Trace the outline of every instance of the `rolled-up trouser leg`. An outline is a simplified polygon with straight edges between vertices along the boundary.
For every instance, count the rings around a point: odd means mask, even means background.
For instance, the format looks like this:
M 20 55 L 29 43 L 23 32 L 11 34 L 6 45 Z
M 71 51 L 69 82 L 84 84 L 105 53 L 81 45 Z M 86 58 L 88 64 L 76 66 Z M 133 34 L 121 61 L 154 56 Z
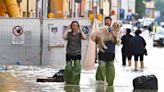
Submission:
M 72 76 L 72 61 L 68 61 L 70 62 L 67 62 L 64 73 L 64 79 L 66 84 L 72 84 L 70 83 L 70 79 Z
M 106 80 L 108 84 L 108 86 L 113 86 L 113 84 L 115 76 L 115 69 L 113 61 L 110 61 L 106 63 Z
M 99 63 L 96 73 L 96 80 L 99 80 L 104 81 L 105 79 L 106 74 L 105 63 L 103 61 L 99 61 Z
M 71 84 L 79 85 L 80 80 L 81 68 L 80 60 L 75 60 L 74 63 L 74 67 L 73 65 L 72 71 Z

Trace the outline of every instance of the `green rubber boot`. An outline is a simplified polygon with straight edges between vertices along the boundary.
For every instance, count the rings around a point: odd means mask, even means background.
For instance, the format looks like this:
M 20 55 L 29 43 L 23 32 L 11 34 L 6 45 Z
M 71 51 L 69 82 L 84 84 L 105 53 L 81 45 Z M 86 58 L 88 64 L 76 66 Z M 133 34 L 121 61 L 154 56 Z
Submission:
M 70 82 L 71 80 L 71 84 L 78 85 L 79 85 L 80 80 L 81 68 L 80 60 L 76 60 L 75 62 L 74 60 L 74 65 L 72 69 L 72 76 L 69 78 L 71 78 Z
M 106 80 L 108 84 L 108 86 L 113 86 L 113 84 L 115 76 L 115 69 L 113 61 L 112 62 L 110 61 L 106 63 Z
M 96 81 L 104 81 L 105 79 L 106 74 L 105 63 L 103 62 L 99 62 L 99 63 L 96 73 Z
M 64 79 L 66 84 L 71 84 L 70 79 L 72 76 L 72 61 L 68 61 L 70 62 L 67 62 L 64 73 Z

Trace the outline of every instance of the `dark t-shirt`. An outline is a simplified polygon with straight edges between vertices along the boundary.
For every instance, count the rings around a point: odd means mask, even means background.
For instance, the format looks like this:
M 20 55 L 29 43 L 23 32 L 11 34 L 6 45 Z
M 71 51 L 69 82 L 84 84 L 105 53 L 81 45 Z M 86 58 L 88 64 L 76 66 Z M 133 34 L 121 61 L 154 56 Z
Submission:
M 133 36 L 129 34 L 124 35 L 121 39 L 123 41 L 121 43 L 123 44 L 122 49 L 122 53 L 127 56 L 131 55 L 131 53 L 130 49 L 131 51 L 130 46 L 130 40 Z
M 99 55 L 99 60 L 108 61 L 114 60 L 115 56 L 115 44 L 110 41 L 106 41 L 108 42 L 105 42 L 105 44 L 107 47 L 107 49 L 104 49 L 104 52 L 100 51 L 99 50 L 98 57 Z
M 69 32 L 67 36 L 67 41 L 68 39 L 67 46 L 66 50 L 67 54 L 74 56 L 77 55 L 81 55 L 81 34 L 79 31 L 77 35 L 73 36 L 72 33 L 73 32 Z
M 142 37 L 138 35 L 130 39 L 130 43 L 131 51 L 133 55 L 136 54 L 144 54 L 146 43 L 143 37 Z

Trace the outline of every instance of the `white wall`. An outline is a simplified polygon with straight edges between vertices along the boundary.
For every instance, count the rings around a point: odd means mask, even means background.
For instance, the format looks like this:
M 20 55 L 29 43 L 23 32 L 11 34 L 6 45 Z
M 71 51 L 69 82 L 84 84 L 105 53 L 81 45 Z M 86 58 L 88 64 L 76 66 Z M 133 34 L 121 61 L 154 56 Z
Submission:
M 0 19 L 1 34 L 0 35 L 0 64 L 16 64 L 17 61 L 19 61 L 21 65 L 38 65 L 42 64 L 43 65 L 48 65 L 55 66 L 55 68 L 62 68 L 58 66 L 58 64 L 63 65 L 63 69 L 65 65 L 65 55 L 66 41 L 64 41 L 64 47 L 57 47 L 50 50 L 48 50 L 48 46 L 50 43 L 50 27 L 56 27 L 58 30 L 59 34 L 59 38 L 63 39 L 63 26 L 69 26 L 73 20 L 77 20 L 79 23 L 81 27 L 86 26 L 91 27 L 91 23 L 90 23 L 89 19 L 78 18 L 72 19 L 44 19 L 43 22 L 43 26 L 41 26 L 40 19 L 6 19 L 2 18 L 4 19 Z M 13 35 L 12 31 L 15 26 L 21 26 L 23 29 L 24 35 L 24 39 L 23 37 L 24 43 L 22 44 L 15 44 L 11 43 L 14 41 L 12 39 Z M 83 64 L 88 44 L 88 40 L 84 40 L 82 46 L 82 61 L 81 61 Z M 43 39 L 42 44 L 41 43 L 41 38 Z M 42 50 L 41 45 L 43 45 L 43 49 Z M 51 40 L 55 40 L 57 39 L 53 39 Z M 88 37 L 89 39 L 89 34 Z M 42 51 L 42 56 L 41 54 Z M 42 63 L 41 61 L 42 58 Z
M 43 58 L 42 56 L 43 61 L 43 65 L 51 65 L 56 67 L 57 68 L 62 68 L 60 67 L 57 65 L 64 65 L 61 67 L 64 68 L 65 66 L 66 61 L 65 59 L 66 51 L 65 53 L 66 45 L 67 41 L 64 41 L 64 47 L 58 47 L 52 48 L 49 52 L 48 47 L 49 42 L 50 44 L 50 28 L 52 27 L 56 27 L 58 30 L 60 37 L 59 35 L 59 39 L 63 39 L 63 26 L 69 26 L 73 20 L 77 20 L 82 28 L 82 26 L 91 26 L 91 24 L 89 20 L 90 19 L 77 18 L 73 19 L 45 19 L 43 22 Z M 86 40 L 82 42 L 82 58 L 81 62 L 84 63 L 84 60 L 86 53 L 88 42 L 88 40 Z
M 109 4 L 107 0 L 103 2 L 103 12 L 104 16 L 109 16 Z
M 0 19 L 0 26 L 1 28 L 0 33 L 1 31 L 0 38 L 0 64 L 16 64 L 17 60 L 18 61 L 23 65 L 40 65 L 40 20 L 38 19 L 11 19 L 6 18 L 8 19 Z M 13 28 L 16 26 L 21 26 L 23 30 L 23 34 L 24 36 L 22 40 L 25 43 L 21 44 L 13 44 Z

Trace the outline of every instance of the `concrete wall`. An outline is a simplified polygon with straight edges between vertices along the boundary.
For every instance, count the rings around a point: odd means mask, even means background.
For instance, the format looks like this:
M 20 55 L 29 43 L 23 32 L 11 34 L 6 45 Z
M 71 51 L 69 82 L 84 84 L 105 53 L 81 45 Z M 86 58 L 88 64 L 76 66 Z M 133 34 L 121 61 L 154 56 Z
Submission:
M 77 20 L 82 28 L 84 26 L 88 26 L 90 30 L 91 26 L 91 24 L 89 20 L 90 19 L 85 19 L 77 18 L 75 19 L 43 19 L 43 24 L 42 24 L 40 19 L 0 19 L 0 28 L 1 26 L 0 32 L 1 30 L 0 39 L 0 64 L 18 64 L 18 63 L 22 65 L 49 65 L 54 66 L 57 68 L 62 68 L 57 65 L 61 64 L 59 66 L 63 65 L 63 69 L 65 65 L 65 50 L 67 41 L 63 41 L 63 27 L 65 26 L 69 26 L 70 24 L 73 20 Z M 88 44 L 88 40 L 84 40 L 86 41 L 82 41 L 82 62 L 80 63 L 83 63 L 85 57 Z M 49 50 L 47 45 L 53 45 L 52 42 L 58 41 L 63 43 L 64 46 L 58 46 Z M 21 27 L 22 33 L 20 36 L 15 36 L 14 33 L 18 34 L 17 31 L 17 27 Z M 51 28 L 57 28 L 58 32 L 54 35 L 51 31 L 52 31 Z M 88 37 L 89 39 L 89 33 L 88 35 L 87 33 Z
M 65 62 L 66 62 L 65 58 L 66 52 L 65 53 L 66 45 L 67 41 L 62 40 L 63 38 L 63 26 L 69 26 L 70 24 L 73 20 L 77 20 L 82 28 L 84 26 L 89 26 L 89 28 L 91 24 L 89 20 L 87 19 L 81 19 L 75 18 L 77 19 L 45 19 L 43 22 L 43 55 L 42 59 L 43 61 L 43 65 L 51 65 L 56 67 L 57 68 L 62 68 L 57 65 L 63 65 L 62 69 L 63 68 L 65 67 Z M 64 42 L 64 47 L 61 46 L 53 48 L 50 50 L 48 50 L 48 44 L 49 44 L 51 39 L 50 38 L 50 33 L 51 27 L 56 27 L 58 31 L 58 35 L 61 35 L 57 38 Z M 88 42 L 88 40 L 84 40 L 83 42 L 82 40 L 82 58 L 81 63 L 83 64 L 86 53 Z
M 16 62 L 19 62 L 20 64 L 33 65 L 39 65 L 40 63 L 40 20 L 38 19 L 0 19 L 0 33 L 1 31 L 0 38 L 0 64 L 16 64 Z M 23 42 L 14 42 L 13 38 L 14 38 L 13 32 L 13 28 L 16 26 L 18 26 L 22 27 L 23 31 L 23 34 L 19 37 L 22 37 L 21 41 Z

